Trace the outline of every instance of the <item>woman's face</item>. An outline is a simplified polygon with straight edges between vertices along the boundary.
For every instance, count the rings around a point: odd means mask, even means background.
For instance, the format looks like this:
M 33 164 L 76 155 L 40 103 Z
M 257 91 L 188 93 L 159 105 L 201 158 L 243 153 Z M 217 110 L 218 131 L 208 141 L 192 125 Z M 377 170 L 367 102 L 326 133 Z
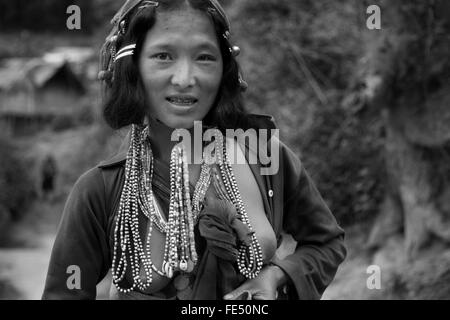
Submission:
M 198 10 L 188 9 L 157 13 L 157 19 L 155 24 L 148 32 L 144 41 L 139 61 L 139 69 L 148 97 L 150 115 L 172 128 L 191 128 L 195 120 L 202 120 L 212 107 L 218 92 L 222 77 L 223 69 L 223 62 L 221 52 L 212 21 L 206 14 Z

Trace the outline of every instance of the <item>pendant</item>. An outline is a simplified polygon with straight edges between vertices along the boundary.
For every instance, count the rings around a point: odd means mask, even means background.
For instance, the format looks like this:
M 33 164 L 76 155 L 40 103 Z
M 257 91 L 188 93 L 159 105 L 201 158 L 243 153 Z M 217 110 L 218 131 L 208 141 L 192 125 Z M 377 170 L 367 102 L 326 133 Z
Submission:
M 186 272 L 190 273 L 191 272 L 193 271 L 195 265 L 193 261 L 189 259 L 187 263 L 187 268 Z
M 180 270 L 182 271 L 186 271 L 188 267 L 188 265 L 186 261 L 186 259 L 185 261 L 184 259 L 180 261 L 179 266 Z
M 173 273 L 173 267 L 171 266 L 169 266 L 167 276 L 168 278 L 172 278 L 173 276 L 174 271 Z
M 163 261 L 163 269 L 165 274 L 168 278 L 172 278 L 173 276 L 173 268 L 170 263 L 165 261 L 164 263 Z

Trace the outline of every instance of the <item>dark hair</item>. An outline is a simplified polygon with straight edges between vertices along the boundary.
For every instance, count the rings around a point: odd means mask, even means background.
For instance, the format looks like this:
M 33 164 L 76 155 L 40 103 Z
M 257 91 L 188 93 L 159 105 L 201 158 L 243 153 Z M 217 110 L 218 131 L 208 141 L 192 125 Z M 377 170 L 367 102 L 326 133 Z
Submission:
M 223 76 L 215 103 L 203 120 L 205 126 L 217 127 L 222 130 L 229 128 L 249 128 L 248 117 L 244 109 L 241 88 L 239 81 L 239 66 L 235 58 L 231 53 L 228 40 L 223 37 L 227 23 L 222 16 L 213 11 L 208 10 L 212 3 L 208 0 L 160 0 L 158 8 L 150 7 L 142 9 L 136 8 L 129 14 L 130 20 L 125 22 L 126 33 L 117 39 L 117 48 L 136 42 L 136 48 L 131 59 L 119 59 L 114 68 L 113 81 L 111 87 L 106 89 L 104 97 L 103 114 L 106 122 L 115 130 L 131 124 L 141 124 L 147 112 L 148 105 L 144 87 L 138 67 L 138 63 L 143 44 L 147 33 L 154 25 L 156 21 L 156 12 L 160 10 L 165 11 L 170 11 L 186 6 L 203 11 L 211 17 L 214 25 L 223 60 Z

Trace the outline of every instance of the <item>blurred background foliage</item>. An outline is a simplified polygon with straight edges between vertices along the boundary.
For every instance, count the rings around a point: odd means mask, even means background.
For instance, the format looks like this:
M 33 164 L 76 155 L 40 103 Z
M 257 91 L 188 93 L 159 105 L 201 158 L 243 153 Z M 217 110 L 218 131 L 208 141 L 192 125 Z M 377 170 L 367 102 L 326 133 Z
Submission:
M 371 222 L 376 214 L 383 197 L 384 168 L 382 154 L 382 134 L 381 121 L 376 118 L 362 118 L 355 114 L 354 103 L 349 103 L 359 61 L 365 49 L 362 43 L 365 5 L 363 1 L 315 1 L 264 0 L 235 2 L 237 14 L 233 16 L 233 33 L 238 44 L 244 46 L 242 66 L 245 78 L 249 82 L 248 103 L 250 109 L 259 112 L 274 114 L 282 133 L 281 137 L 300 154 L 323 196 L 340 222 L 346 226 L 365 221 Z

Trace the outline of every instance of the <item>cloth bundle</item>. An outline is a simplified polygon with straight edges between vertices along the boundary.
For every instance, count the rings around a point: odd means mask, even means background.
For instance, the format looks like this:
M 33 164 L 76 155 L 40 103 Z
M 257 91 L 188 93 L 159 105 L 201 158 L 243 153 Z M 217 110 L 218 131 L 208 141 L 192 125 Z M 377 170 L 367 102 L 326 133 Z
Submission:
M 238 219 L 236 209 L 230 201 L 224 199 L 220 199 L 216 194 L 212 195 L 214 189 L 211 185 L 207 194 L 204 208 L 200 214 L 198 224 L 198 233 L 201 238 L 197 242 L 202 253 L 201 258 L 197 265 L 195 272 L 196 276 L 189 299 L 196 300 L 200 299 L 207 300 L 220 300 L 225 295 L 240 285 L 245 279 L 237 269 L 236 262 L 238 255 L 239 244 L 243 243 L 250 246 L 252 233 L 246 225 Z

